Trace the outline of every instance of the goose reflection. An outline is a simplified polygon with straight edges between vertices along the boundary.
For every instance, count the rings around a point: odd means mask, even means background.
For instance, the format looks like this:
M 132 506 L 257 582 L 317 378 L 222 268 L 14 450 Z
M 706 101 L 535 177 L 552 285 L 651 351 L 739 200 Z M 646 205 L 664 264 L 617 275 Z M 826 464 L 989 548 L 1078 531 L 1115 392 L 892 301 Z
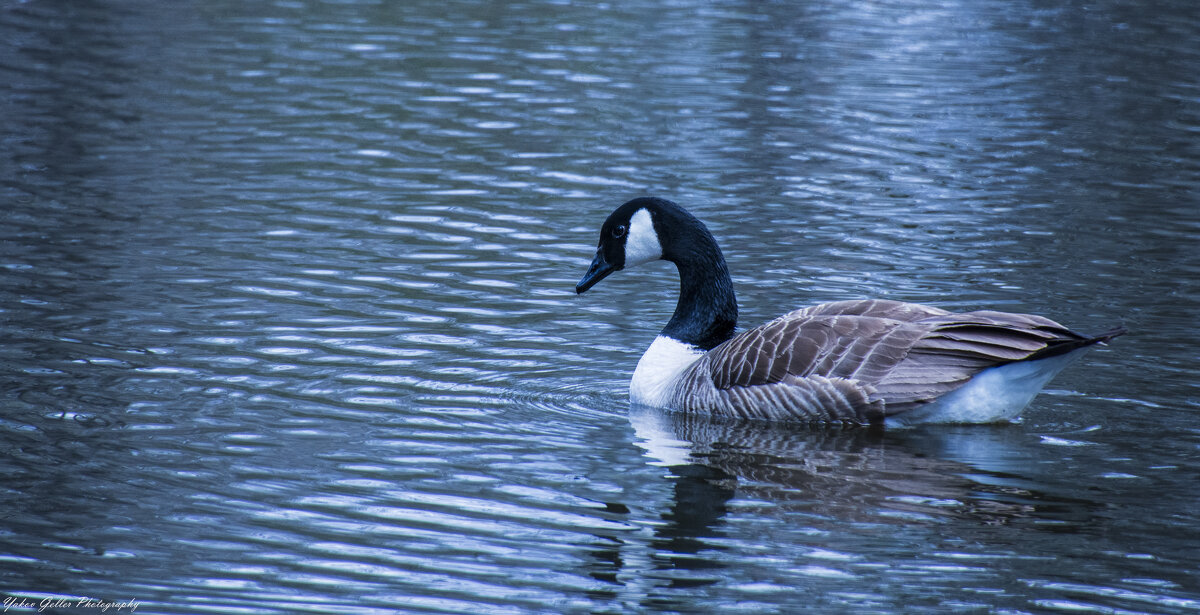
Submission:
M 804 513 L 809 524 L 864 522 L 905 524 L 955 519 L 991 525 L 1028 522 L 1035 527 L 1052 530 L 1077 529 L 1087 525 L 1096 504 L 1050 494 L 1033 479 L 1022 475 L 1022 467 L 1039 454 L 1037 440 L 1018 427 L 947 427 L 909 432 L 890 432 L 860 428 L 804 431 L 771 424 L 724 421 L 638 406 L 630 409 L 630 421 L 650 463 L 670 468 L 675 498 L 660 534 L 678 539 L 712 534 L 735 495 L 741 500 L 738 511 L 761 509 L 762 514 Z
M 757 559 L 763 545 L 781 541 L 771 552 L 802 553 L 825 548 L 819 536 L 861 536 L 863 541 L 843 540 L 838 547 L 849 560 L 870 560 L 878 538 L 892 533 L 909 535 L 901 542 L 914 540 L 912 530 L 927 526 L 929 538 L 956 534 L 984 544 L 1001 537 L 1003 551 L 1012 532 L 994 533 L 995 526 L 1014 526 L 1036 532 L 1097 533 L 1104 504 L 1062 495 L 1076 491 L 1066 484 L 1052 484 L 1038 471 L 1057 454 L 1045 448 L 1038 437 L 1017 426 L 946 426 L 910 431 L 887 431 L 862 428 L 803 430 L 775 424 L 727 421 L 634 405 L 628 414 L 647 463 L 663 468 L 667 490 L 663 501 L 647 505 L 657 518 L 646 541 L 615 535 L 597 536 L 603 547 L 590 549 L 586 573 L 605 585 L 589 594 L 595 600 L 634 602 L 658 610 L 686 610 L 688 593 L 673 590 L 721 583 L 729 568 Z M 629 513 L 630 506 L 608 503 L 608 512 Z

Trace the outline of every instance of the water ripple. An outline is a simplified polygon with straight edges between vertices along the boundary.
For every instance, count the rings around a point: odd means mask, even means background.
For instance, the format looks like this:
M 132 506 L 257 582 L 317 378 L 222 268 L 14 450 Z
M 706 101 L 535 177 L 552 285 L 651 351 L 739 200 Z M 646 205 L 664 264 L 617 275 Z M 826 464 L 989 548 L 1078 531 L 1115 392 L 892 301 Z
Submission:
M 1189 340 L 1200 227 L 1195 215 L 1197 106 L 1197 17 L 1190 3 L 1169 2 L 1151 12 L 1104 2 L 1088 10 L 878 1 L 859 5 L 555 4 L 516 1 L 496 10 L 458 3 L 289 2 L 172 7 L 102 1 L 14 4 L 0 8 L 0 71 L 8 87 L 0 115 L 0 338 L 5 529 L 0 534 L 1 578 L 13 597 L 137 597 L 145 612 L 691 612 L 1065 610 L 1190 612 L 1200 608 L 1187 572 L 1196 569 L 1194 344 Z M 678 281 L 668 265 L 623 272 L 581 298 L 572 290 L 594 251 L 596 226 L 620 199 L 645 192 L 671 195 L 695 210 L 722 239 L 748 325 L 808 302 L 874 295 L 971 309 L 986 305 L 1048 313 L 1090 331 L 1124 318 L 1135 335 L 1089 357 L 1089 369 L 1067 373 L 1017 427 L 899 434 L 801 433 L 628 415 L 628 375 L 672 308 Z

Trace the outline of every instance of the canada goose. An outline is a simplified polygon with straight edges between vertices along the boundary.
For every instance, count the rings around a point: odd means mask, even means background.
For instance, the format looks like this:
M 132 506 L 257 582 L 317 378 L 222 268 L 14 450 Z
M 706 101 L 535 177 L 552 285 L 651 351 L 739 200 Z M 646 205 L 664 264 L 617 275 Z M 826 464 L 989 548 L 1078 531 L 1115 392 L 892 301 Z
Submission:
M 681 207 L 666 199 L 641 197 L 621 205 L 603 222 L 595 258 L 575 289 L 581 294 L 615 271 L 659 259 L 675 263 L 680 277 L 680 293 L 675 313 L 639 361 L 630 384 L 630 402 L 680 411 L 744 419 L 898 426 L 926 422 L 953 423 L 997 422 L 1014 419 L 1049 380 L 1089 347 L 1125 333 L 1121 327 L 1096 336 L 1082 335 L 1041 316 L 990 311 L 955 313 L 929 306 L 886 300 L 856 300 L 827 303 L 792 311 L 757 327 L 736 334 L 737 308 L 732 282 L 720 249 L 705 225 Z

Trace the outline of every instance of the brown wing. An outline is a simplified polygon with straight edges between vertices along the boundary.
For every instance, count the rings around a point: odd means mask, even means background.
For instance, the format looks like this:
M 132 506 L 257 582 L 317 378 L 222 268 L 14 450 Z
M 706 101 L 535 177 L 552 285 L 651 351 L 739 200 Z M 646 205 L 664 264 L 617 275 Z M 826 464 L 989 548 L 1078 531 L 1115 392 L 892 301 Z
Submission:
M 979 311 L 931 317 L 918 322 L 930 328 L 928 332 L 916 340 L 905 359 L 875 384 L 877 394 L 887 400 L 886 414 L 893 415 L 926 403 L 959 387 L 983 369 L 1011 362 L 1041 358 L 1064 352 L 1103 340 L 1078 334 L 1053 321 L 1039 316 L 988 311 Z
M 754 329 L 743 332 L 709 352 L 684 374 L 678 390 L 690 392 L 678 404 L 685 410 L 704 411 L 738 417 L 809 422 L 873 422 L 883 417 L 883 399 L 875 394 L 874 386 L 901 361 L 927 328 L 908 321 L 947 314 L 935 308 L 889 301 L 850 301 L 815 306 L 790 313 Z
M 1009 362 L 1033 358 L 1067 345 L 1087 344 L 1090 338 L 1078 335 L 1047 319 L 1035 316 L 985 311 L 957 314 L 926 306 L 889 301 L 850 301 L 820 305 L 798 310 L 740 334 L 709 352 L 684 373 L 678 390 L 689 394 L 679 396 L 679 409 L 714 413 L 737 417 L 810 422 L 874 422 L 925 403 L 959 387 L 982 369 Z
M 918 304 L 887 300 L 867 299 L 865 300 L 850 300 L 826 303 L 795 310 L 780 317 L 775 320 L 804 316 L 863 316 L 883 318 L 905 322 L 910 322 L 936 316 L 950 315 L 948 311 L 935 307 Z

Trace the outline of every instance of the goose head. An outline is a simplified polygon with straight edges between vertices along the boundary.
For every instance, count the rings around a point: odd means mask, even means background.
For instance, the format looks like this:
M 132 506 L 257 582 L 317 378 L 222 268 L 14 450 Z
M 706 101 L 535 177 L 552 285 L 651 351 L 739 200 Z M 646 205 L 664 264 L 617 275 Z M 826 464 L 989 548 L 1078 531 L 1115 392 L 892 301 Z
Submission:
M 698 247 L 706 247 L 720 258 L 720 249 L 716 249 L 713 236 L 703 224 L 682 207 L 664 198 L 640 197 L 617 207 L 600 228 L 600 238 L 591 266 L 575 288 L 575 293 L 582 293 L 616 271 L 652 261 L 668 261 L 678 264 L 685 259 L 691 258 Z
M 595 256 L 589 268 L 576 287 L 577 293 L 583 293 L 614 272 L 655 260 L 664 260 L 676 264 L 680 277 L 680 293 L 675 312 L 661 334 L 705 351 L 728 339 L 736 326 L 737 306 L 731 280 L 721 250 L 705 225 L 679 205 L 662 198 L 642 197 L 628 201 L 612 212 L 602 225 Z
M 648 262 L 664 258 L 663 244 L 658 227 L 662 225 L 659 221 L 672 203 L 661 199 L 644 197 L 628 201 L 612 212 L 602 225 L 596 254 L 589 268 L 576 287 L 577 293 L 581 294 L 614 272 Z

